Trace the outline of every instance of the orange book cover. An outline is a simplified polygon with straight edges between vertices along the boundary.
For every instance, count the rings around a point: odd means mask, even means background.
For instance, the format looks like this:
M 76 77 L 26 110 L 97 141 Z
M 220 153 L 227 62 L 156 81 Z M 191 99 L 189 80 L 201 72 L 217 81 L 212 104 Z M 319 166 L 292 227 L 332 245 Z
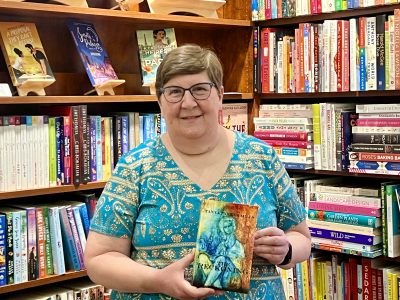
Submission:
M 39 80 L 40 79 L 55 79 L 46 54 L 43 48 L 35 23 L 9 22 L 0 22 L 1 48 L 6 61 L 8 70 L 9 72 L 14 86 L 19 86 L 25 81 L 31 79 Z
M 217 289 L 234 291 L 242 293 L 248 293 L 250 286 L 250 280 L 254 245 L 253 238 L 256 228 L 258 210 L 258 206 L 253 206 L 242 204 L 231 203 L 214 200 L 207 200 L 202 202 L 196 246 L 193 275 L 193 285 L 199 287 L 212 287 Z

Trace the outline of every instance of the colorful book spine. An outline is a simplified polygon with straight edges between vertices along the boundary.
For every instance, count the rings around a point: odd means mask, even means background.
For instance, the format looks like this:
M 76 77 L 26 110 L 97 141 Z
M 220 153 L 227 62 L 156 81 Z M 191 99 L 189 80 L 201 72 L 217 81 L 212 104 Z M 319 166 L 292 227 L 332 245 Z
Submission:
M 37 208 L 36 209 L 36 214 L 37 236 L 38 258 L 38 264 L 39 278 L 42 278 L 46 277 L 46 261 L 45 240 L 45 232 L 44 217 L 43 208 L 39 207 Z
M 96 166 L 97 180 L 103 180 L 103 167 L 102 163 L 103 159 L 102 146 L 102 135 L 101 116 L 95 116 L 96 122 L 95 120 L 96 130 Z
M 56 205 L 55 207 L 50 207 L 49 210 L 50 235 L 51 239 L 52 247 L 51 246 L 52 251 L 53 265 L 54 275 L 60 275 L 65 273 L 65 265 L 64 258 L 63 243 L 62 239 L 59 213 L 59 209 Z
M 82 245 L 79 238 L 79 235 L 72 207 L 68 206 L 67 205 L 66 210 L 68 219 L 70 223 L 70 226 L 75 245 L 80 266 L 80 270 L 85 269 L 84 263 L 83 250 Z
M 381 219 L 376 217 L 357 214 L 351 214 L 335 212 L 309 209 L 308 212 L 308 219 L 322 220 L 330 222 L 345 224 L 360 226 L 364 226 L 374 228 L 381 226 Z
M 64 255 L 65 259 L 66 269 L 67 270 L 79 271 L 81 268 L 73 236 L 70 223 L 65 206 L 59 208 L 60 221 L 61 227 Z
M 6 247 L 7 249 L 7 240 L 6 236 L 7 230 L 7 223 L 6 216 L 4 215 L 0 215 L 0 286 L 3 286 L 7 284 L 7 263 L 6 259 L 7 253 Z
M 49 208 L 47 207 L 43 207 L 44 225 L 45 245 L 45 260 L 46 266 L 45 264 L 46 270 L 46 276 L 54 274 L 52 249 L 50 231 L 50 223 Z
M 353 205 L 344 205 L 331 203 L 320 201 L 310 201 L 308 205 L 308 208 L 316 210 L 332 211 L 333 212 L 348 213 L 364 215 L 371 216 L 380 217 L 381 215 L 381 210 L 377 208 L 366 207 Z
M 21 221 L 21 228 L 20 226 L 21 232 L 21 282 L 25 282 L 28 281 L 28 244 L 27 223 L 27 214 L 26 210 L 22 210 L 20 211 Z
M 369 245 L 374 245 L 378 244 L 382 242 L 382 237 L 380 236 L 366 235 L 360 234 L 350 233 L 339 231 L 323 229 L 317 228 L 309 227 L 311 236 L 313 237 L 317 237 L 329 239 L 333 239 L 337 240 L 346 241 L 354 243 Z

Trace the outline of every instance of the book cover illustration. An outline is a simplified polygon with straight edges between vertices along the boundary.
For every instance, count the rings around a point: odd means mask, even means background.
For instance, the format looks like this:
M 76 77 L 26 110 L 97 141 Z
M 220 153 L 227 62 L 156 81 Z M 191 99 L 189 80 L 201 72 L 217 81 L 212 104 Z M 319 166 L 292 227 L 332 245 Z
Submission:
M 193 285 L 199 287 L 212 287 L 217 289 L 234 291 L 242 293 L 247 293 L 250 287 L 250 281 L 253 252 L 253 238 L 256 228 L 258 208 L 257 206 L 246 205 L 213 200 L 207 200 L 202 202 L 200 214 L 200 218 L 196 244 L 193 274 Z
M 226 128 L 231 130 L 236 131 L 242 132 L 248 134 L 248 107 L 247 103 L 224 103 L 222 109 L 222 125 Z
M 35 23 L 7 22 L 0 22 L 1 46 L 3 54 L 5 58 L 10 75 L 14 86 L 18 86 L 27 80 L 32 79 L 55 79 L 38 33 Z
M 152 86 L 155 82 L 156 74 L 158 67 L 161 63 L 166 54 L 173 49 L 178 47 L 177 46 L 174 28 L 164 28 L 166 29 L 144 30 L 137 30 L 136 34 L 138 46 L 141 69 L 142 80 L 143 86 Z
M 118 78 L 112 66 L 107 53 L 93 25 L 94 24 L 72 21 L 72 20 L 67 23 L 70 33 L 71 33 L 80 56 L 92 85 L 94 86 L 98 86 L 110 80 L 117 80 Z

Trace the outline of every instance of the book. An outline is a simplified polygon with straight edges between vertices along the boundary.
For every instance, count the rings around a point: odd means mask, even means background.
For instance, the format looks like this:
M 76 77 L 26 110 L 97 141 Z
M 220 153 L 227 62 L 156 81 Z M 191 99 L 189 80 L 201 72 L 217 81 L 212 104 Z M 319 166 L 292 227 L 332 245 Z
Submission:
M 253 252 L 253 236 L 256 229 L 258 206 L 253 206 L 213 200 L 202 201 L 199 225 L 197 236 L 193 275 L 193 285 L 199 287 L 212 287 L 217 289 L 228 290 L 244 293 L 248 292 L 250 285 L 250 280 Z
M 136 33 L 141 69 L 142 82 L 143 86 L 150 86 L 154 85 L 156 76 L 157 70 L 163 59 L 168 52 L 177 47 L 175 32 L 173 28 L 164 28 L 166 29 L 144 30 L 137 30 Z
M 37 79 L 55 80 L 53 73 L 39 36 L 35 23 L 9 22 L 0 22 L 0 32 L 1 36 L 0 43 L 1 47 L 13 85 L 18 86 L 30 79 L 39 80 Z
M 222 120 L 222 124 L 225 128 L 245 133 L 248 134 L 248 107 L 247 103 L 224 103 L 222 106 L 223 117 Z
M 81 58 L 83 64 L 90 80 L 93 86 L 98 86 L 110 80 L 117 80 L 118 78 L 112 66 L 105 48 L 101 41 L 99 36 L 95 29 L 94 25 L 89 23 L 70 20 L 67 24 Z

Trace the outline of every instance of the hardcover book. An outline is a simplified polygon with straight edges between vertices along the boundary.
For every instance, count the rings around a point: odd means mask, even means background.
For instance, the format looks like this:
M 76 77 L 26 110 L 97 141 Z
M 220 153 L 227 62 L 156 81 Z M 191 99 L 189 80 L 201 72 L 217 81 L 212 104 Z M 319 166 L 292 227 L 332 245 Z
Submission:
M 243 293 L 247 293 L 249 289 L 253 252 L 253 238 L 256 228 L 258 210 L 257 206 L 246 205 L 213 200 L 203 201 L 201 206 L 199 226 L 198 230 L 194 263 L 193 278 L 193 285 L 199 287 L 210 287 L 223 290 L 228 290 Z
M 173 49 L 177 47 L 175 33 L 173 28 L 164 28 L 166 29 L 146 30 L 137 30 L 136 35 L 139 53 L 139 57 L 141 66 L 141 70 L 142 80 L 143 86 L 150 86 L 154 85 L 157 71 L 158 67 L 161 63 L 166 54 Z
M 30 79 L 51 79 L 55 80 L 54 76 L 41 42 L 38 32 L 34 23 L 8 22 L 0 22 L 1 48 L 6 61 L 7 67 L 14 86 L 18 86 Z
M 222 111 L 223 113 L 222 124 L 225 128 L 245 133 L 248 134 L 248 107 L 247 103 L 227 103 L 223 104 Z
M 107 53 L 93 25 L 89 23 L 71 21 L 67 24 L 83 63 L 92 85 L 97 86 L 102 84 L 110 80 L 117 80 L 118 78 L 112 66 Z

